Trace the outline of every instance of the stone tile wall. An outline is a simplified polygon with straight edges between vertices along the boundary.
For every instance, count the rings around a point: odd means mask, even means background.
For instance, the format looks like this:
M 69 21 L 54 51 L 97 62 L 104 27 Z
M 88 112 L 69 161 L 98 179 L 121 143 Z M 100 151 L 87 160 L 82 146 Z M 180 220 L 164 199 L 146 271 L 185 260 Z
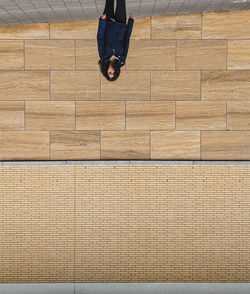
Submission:
M 250 148 L 250 10 L 170 16 L 156 16 L 135 18 L 126 65 L 121 68 L 121 74 L 117 81 L 110 83 L 102 75 L 97 64 L 99 59 L 96 39 L 98 20 L 44 24 L 31 24 L 0 27 L 0 160 L 77 160 L 122 159 L 210 160 L 250 160 Z

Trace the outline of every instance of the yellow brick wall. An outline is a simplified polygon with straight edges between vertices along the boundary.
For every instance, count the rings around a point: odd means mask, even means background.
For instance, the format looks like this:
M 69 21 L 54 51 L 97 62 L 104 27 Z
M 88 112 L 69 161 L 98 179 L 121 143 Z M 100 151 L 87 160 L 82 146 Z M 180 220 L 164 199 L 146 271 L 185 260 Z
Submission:
M 250 165 L 161 165 L 157 164 L 125 165 L 36 165 L 0 166 L 0 283 L 35 282 L 250 282 L 249 231 Z

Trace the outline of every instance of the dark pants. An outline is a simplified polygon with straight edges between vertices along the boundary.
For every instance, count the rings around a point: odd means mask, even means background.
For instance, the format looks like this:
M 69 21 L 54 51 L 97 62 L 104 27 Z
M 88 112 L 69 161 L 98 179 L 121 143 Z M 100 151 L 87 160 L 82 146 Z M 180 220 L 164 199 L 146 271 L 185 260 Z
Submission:
M 114 15 L 114 0 L 106 0 L 106 3 L 105 8 L 103 14 L 107 13 L 106 14 L 106 19 L 109 20 L 111 19 L 109 18 L 113 18 L 118 22 L 125 23 L 126 25 L 126 7 L 125 0 L 117 0 L 117 2 L 116 11 Z

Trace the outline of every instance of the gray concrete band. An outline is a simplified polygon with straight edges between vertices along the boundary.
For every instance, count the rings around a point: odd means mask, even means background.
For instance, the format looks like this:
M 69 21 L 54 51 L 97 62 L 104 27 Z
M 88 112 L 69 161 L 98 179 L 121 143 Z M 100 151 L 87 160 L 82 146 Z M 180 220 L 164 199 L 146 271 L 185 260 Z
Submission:
M 0 294 L 7 294 L 48 294 L 237 294 L 250 294 L 250 283 L 74 283 L 28 283 L 26 284 L 0 284 Z
M 63 22 L 66 21 L 93 20 L 97 20 L 104 10 L 105 0 L 66 0 L 62 1 L 56 0 L 51 1 L 45 0 L 20 0 L 16 1 L 4 0 L 0 0 L 0 25 L 9 25 L 31 23 Z M 201 1 L 193 0 L 126 0 L 127 15 L 131 12 L 136 17 L 159 15 L 168 15 L 185 14 L 206 12 L 238 10 L 246 10 L 250 8 L 250 0 L 199 0 Z M 116 1 L 114 1 L 115 6 L 116 8 Z
M 211 160 L 207 161 L 191 160 L 178 160 L 180 161 L 172 160 L 116 160 L 89 160 L 83 161 L 85 160 L 65 161 L 53 161 L 49 160 L 47 161 L 0 161 L 0 165 L 136 165 L 140 164 L 147 165 L 250 165 L 250 161 L 222 161 L 224 160 L 219 161 Z

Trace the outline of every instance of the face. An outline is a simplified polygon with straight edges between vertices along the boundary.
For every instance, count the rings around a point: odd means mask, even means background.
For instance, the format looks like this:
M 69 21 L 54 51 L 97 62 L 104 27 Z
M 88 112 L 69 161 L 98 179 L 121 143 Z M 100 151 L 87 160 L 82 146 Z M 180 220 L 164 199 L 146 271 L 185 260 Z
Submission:
M 109 65 L 108 69 L 107 73 L 108 71 L 108 76 L 111 78 L 115 77 L 114 76 L 115 71 L 112 65 Z

